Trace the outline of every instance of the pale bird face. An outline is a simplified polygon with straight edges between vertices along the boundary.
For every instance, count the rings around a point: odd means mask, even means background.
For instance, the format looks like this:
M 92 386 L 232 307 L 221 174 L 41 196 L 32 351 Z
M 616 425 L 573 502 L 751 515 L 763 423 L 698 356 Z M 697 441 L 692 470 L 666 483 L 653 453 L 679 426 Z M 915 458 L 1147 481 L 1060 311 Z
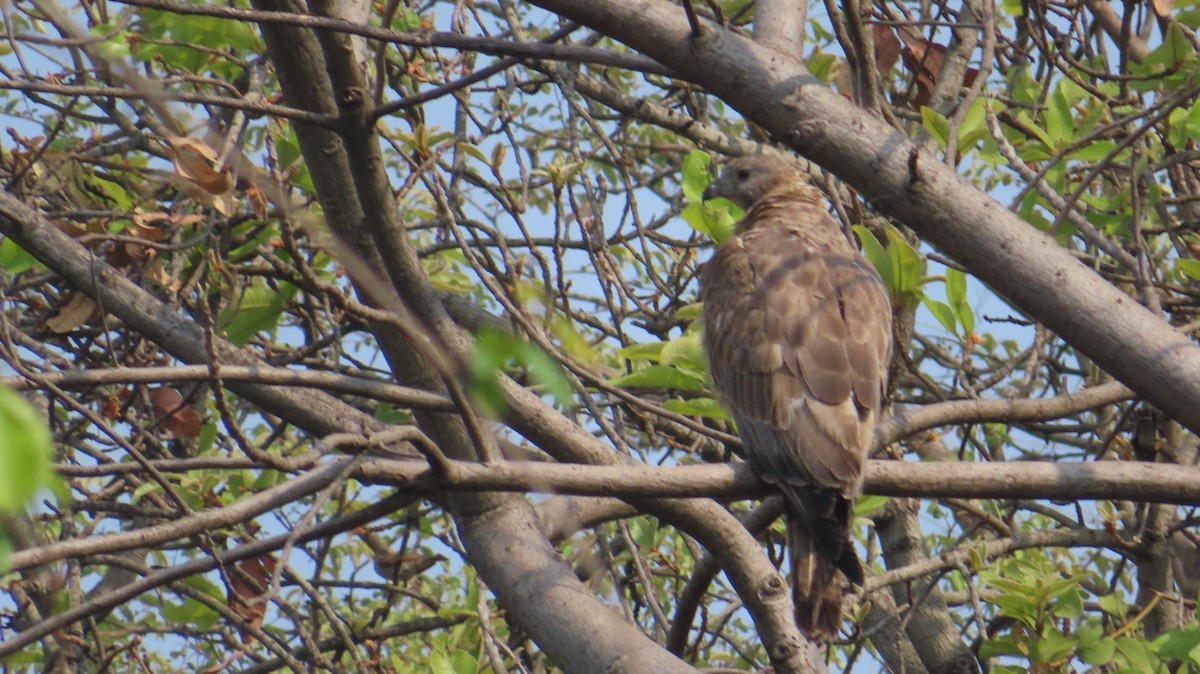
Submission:
M 802 184 L 807 184 L 793 167 L 781 159 L 764 155 L 755 155 L 734 159 L 726 163 L 718 179 L 711 183 L 703 194 L 703 199 L 707 200 L 719 197 L 724 197 L 745 209 L 766 196 L 783 183 L 795 180 Z

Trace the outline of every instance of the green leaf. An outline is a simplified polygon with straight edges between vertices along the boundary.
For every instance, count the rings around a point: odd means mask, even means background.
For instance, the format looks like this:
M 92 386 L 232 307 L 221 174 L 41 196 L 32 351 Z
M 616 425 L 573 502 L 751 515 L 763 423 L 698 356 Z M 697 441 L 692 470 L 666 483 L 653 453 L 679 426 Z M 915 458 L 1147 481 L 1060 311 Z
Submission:
M 1052 151 L 1054 144 L 1052 137 L 1036 123 L 1026 111 L 1019 111 L 1016 116 L 1024 123 L 1024 128 L 1033 132 L 1042 143 L 1048 151 Z M 1024 155 L 1023 152 L 1022 157 L 1028 160 L 1033 158 Z
M 1128 607 L 1119 593 L 1114 593 L 1100 597 L 1098 600 L 1099 607 L 1106 613 L 1117 618 L 1123 618 L 1128 611 Z
M 928 107 L 922 107 L 920 111 L 924 128 L 935 137 L 943 148 L 947 147 L 949 134 L 949 122 L 947 118 Z
M 554 396 L 559 405 L 568 405 L 572 399 L 572 390 L 559 364 L 539 347 L 505 331 L 487 329 L 478 333 L 471 365 L 471 386 L 477 402 L 492 413 L 498 413 L 504 409 L 504 398 L 496 379 L 496 373 L 515 368 L 523 368 L 532 380 Z
M 1037 624 L 1038 605 L 1027 596 L 1013 592 L 1006 592 L 994 597 L 992 602 L 1001 609 L 1001 614 L 1018 620 L 1030 626 Z
M 955 317 L 963 327 L 963 338 L 969 338 L 975 328 L 975 318 L 972 309 L 967 301 L 966 286 L 966 274 L 954 268 L 948 268 L 946 272 L 946 288 L 947 298 Z
M 662 404 L 663 409 L 679 414 L 724 420 L 730 420 L 729 415 L 716 399 L 705 397 L 684 400 L 678 399 L 665 400 Z
M 1188 140 L 1187 127 L 1187 121 L 1190 111 L 1186 108 L 1180 107 L 1171 111 L 1168 120 L 1169 129 L 1168 138 L 1169 142 L 1176 148 L 1181 148 L 1185 146 Z
M 1193 140 L 1200 141 L 1200 105 L 1193 105 L 1190 110 L 1187 118 L 1185 121 L 1185 128 L 1187 137 Z
M 478 146 L 468 143 L 458 143 L 456 148 L 473 157 L 486 165 L 489 160 L 488 158 Z
M 990 133 L 986 126 L 986 101 L 985 97 L 978 97 L 972 104 L 965 115 L 958 132 L 957 146 L 960 153 L 975 148 L 981 139 L 990 139 Z M 993 109 L 997 114 L 1006 107 L 998 101 L 992 101 L 991 104 Z
M 636 544 L 642 548 L 653 549 L 657 544 L 657 535 L 659 531 L 659 524 L 656 518 L 649 516 L 637 517 L 629 520 L 629 526 L 630 534 Z
M 703 192 L 710 183 L 709 166 L 712 160 L 706 152 L 694 149 L 685 159 L 682 166 L 681 186 L 688 203 L 680 215 L 690 227 L 706 235 L 718 244 L 729 238 L 732 234 L 734 224 L 743 216 L 742 209 L 726 199 L 717 199 L 706 203 L 703 199 Z
M 889 501 L 890 497 L 878 495 L 871 494 L 860 497 L 855 506 L 855 517 L 864 517 L 876 511 Z
M 1081 595 L 1076 587 L 1071 587 L 1062 593 L 1053 603 L 1049 608 L 1049 612 L 1056 617 L 1061 618 L 1068 618 L 1077 620 L 1083 617 L 1083 601 Z
M 0 270 L 10 276 L 14 276 L 28 270 L 34 266 L 36 259 L 10 239 L 6 238 L 0 241 Z
M 20 395 L 7 387 L 0 385 L 0 513 L 15 513 L 21 511 L 38 490 L 52 485 L 55 475 L 52 465 L 54 454 L 53 441 L 46 422 L 32 405 Z
M 1158 637 L 1150 645 L 1160 657 L 1170 659 L 1194 660 L 1200 655 L 1200 625 L 1194 624 L 1172 630 Z
M 886 231 L 888 242 L 888 251 L 891 262 L 895 289 L 903 300 L 914 305 L 919 301 L 920 288 L 924 281 L 926 265 L 925 261 L 917 251 L 895 227 L 889 227 Z
M 979 657 L 982 659 L 987 659 L 1004 656 L 1021 656 L 1025 654 L 1015 644 L 1012 636 L 1006 634 L 993 639 L 989 639 L 981 642 L 979 649 Z
M 864 255 L 872 264 L 886 283 L 893 276 L 891 260 L 884 247 L 868 229 L 860 225 L 854 225 L 853 229 L 859 240 Z
M 681 211 L 680 215 L 691 228 L 713 238 L 704 205 L 698 201 L 692 201 Z
M 702 380 L 672 367 L 656 365 L 639 369 L 631 373 L 619 376 L 609 381 L 615 385 L 625 387 L 663 388 L 682 390 L 700 390 L 704 387 Z
M 1077 655 L 1081 661 L 1087 664 L 1096 666 L 1103 665 L 1110 663 L 1114 658 L 1116 650 L 1116 640 L 1109 638 L 1105 638 L 1086 645 L 1081 645 L 1077 651 Z
M 1193 54 L 1194 50 L 1191 43 L 1178 26 L 1172 23 L 1168 27 L 1162 43 L 1148 55 L 1141 65 L 1145 68 L 1152 66 L 1161 66 L 1165 68 L 1172 68 Z
M 660 341 L 658 342 L 649 342 L 631 345 L 618 350 L 616 354 L 622 358 L 632 360 L 645 360 L 655 362 L 660 362 L 662 351 L 667 342 Z
M 474 655 L 467 651 L 459 649 L 453 652 L 450 656 L 450 660 L 453 668 L 454 674 L 476 674 L 478 670 L 478 662 Z
M 660 353 L 660 362 L 664 365 L 674 366 L 687 365 L 690 369 L 702 372 L 706 370 L 706 362 L 702 352 L 701 340 L 699 335 L 695 333 L 689 333 L 675 339 L 665 342 Z
M 456 674 L 453 664 L 448 654 L 440 650 L 434 650 L 430 655 L 429 666 L 432 674 Z
M 946 304 L 942 302 L 928 298 L 925 298 L 923 302 L 936 319 L 952 334 L 958 334 L 954 311 Z
M 1070 656 L 1075 652 L 1076 640 L 1055 630 L 1043 635 L 1032 642 L 1030 649 L 1030 659 L 1035 662 L 1046 663 L 1056 662 Z
M 815 50 L 808 60 L 807 65 L 810 73 L 815 77 L 826 83 L 830 83 L 838 73 L 840 63 L 836 55 L 825 53 L 820 53 Z
M 1076 122 L 1074 112 L 1061 87 L 1058 87 L 1048 98 L 1045 113 L 1046 129 L 1051 141 L 1049 145 L 1052 150 L 1057 150 L 1069 144 L 1076 137 L 1074 128 Z
M 555 398 L 559 405 L 568 405 L 572 399 L 572 390 L 560 365 L 544 351 L 535 345 L 527 343 L 522 343 L 522 347 L 517 354 L 518 363 L 524 366 L 535 383 L 541 386 Z
M 1184 259 L 1180 259 L 1176 261 L 1176 271 L 1181 274 L 1194 280 L 1200 280 L 1200 260 Z
M 1076 160 L 1086 162 L 1094 162 L 1104 160 L 1116 147 L 1116 142 L 1105 140 L 1099 140 L 1088 144 L 1072 153 L 1071 157 Z
M 709 169 L 711 158 L 706 151 L 697 149 L 689 153 L 682 163 L 682 177 L 681 186 L 685 196 L 690 203 L 699 204 L 703 201 L 702 195 L 711 180 Z
M 1149 650 L 1148 646 L 1144 641 L 1129 637 L 1121 637 L 1114 640 L 1118 654 L 1117 659 L 1122 665 L 1139 674 L 1149 674 L 1159 670 L 1157 657 Z
M 726 199 L 721 198 L 704 203 L 698 201 L 690 203 L 681 211 L 681 216 L 690 227 L 710 237 L 714 242 L 719 244 L 729 238 L 732 234 L 734 225 L 742 216 L 742 209 Z
M 165 602 L 161 607 L 162 614 L 168 621 L 178 624 L 187 625 L 191 628 L 198 629 L 207 629 L 214 625 L 221 616 L 206 605 L 194 599 L 189 598 L 180 603 Z
M 220 323 L 225 326 L 226 338 L 238 346 L 246 344 L 252 337 L 260 332 L 271 331 L 278 327 L 279 320 L 288 300 L 295 296 L 298 288 L 286 283 L 280 283 L 280 290 L 276 291 L 264 282 L 259 282 L 245 289 L 234 306 L 226 308 L 221 314 Z
M 11 556 L 14 550 L 12 543 L 7 536 L 4 531 L 0 531 L 0 574 L 9 568 Z M 8 659 L 0 658 L 0 662 L 8 662 Z
M 1088 664 L 1097 666 L 1107 664 L 1113 660 L 1116 650 L 1116 644 L 1115 640 L 1104 635 L 1103 629 L 1098 626 L 1081 625 L 1076 631 L 1078 642 L 1077 655 L 1080 660 Z

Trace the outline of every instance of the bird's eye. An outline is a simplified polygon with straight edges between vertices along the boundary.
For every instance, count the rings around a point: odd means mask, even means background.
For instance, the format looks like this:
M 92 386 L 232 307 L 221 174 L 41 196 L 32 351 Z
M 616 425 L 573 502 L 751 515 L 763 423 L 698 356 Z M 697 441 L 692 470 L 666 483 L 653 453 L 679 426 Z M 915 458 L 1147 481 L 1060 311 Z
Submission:
M 739 181 L 745 181 L 750 177 L 751 173 L 749 169 L 742 169 L 737 172 L 736 176 Z

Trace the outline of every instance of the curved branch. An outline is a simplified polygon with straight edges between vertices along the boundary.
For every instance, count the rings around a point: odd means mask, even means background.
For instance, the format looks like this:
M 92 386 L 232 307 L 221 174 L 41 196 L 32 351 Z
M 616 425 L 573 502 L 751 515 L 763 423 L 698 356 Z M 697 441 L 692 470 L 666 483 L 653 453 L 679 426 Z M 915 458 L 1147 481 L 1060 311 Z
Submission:
M 895 413 L 880 423 L 876 430 L 875 451 L 919 432 L 937 427 L 964 423 L 1037 421 L 1059 418 L 1134 397 L 1134 393 L 1119 382 L 1109 382 L 1071 394 L 1041 399 L 1013 399 L 957 400 L 910 407 Z

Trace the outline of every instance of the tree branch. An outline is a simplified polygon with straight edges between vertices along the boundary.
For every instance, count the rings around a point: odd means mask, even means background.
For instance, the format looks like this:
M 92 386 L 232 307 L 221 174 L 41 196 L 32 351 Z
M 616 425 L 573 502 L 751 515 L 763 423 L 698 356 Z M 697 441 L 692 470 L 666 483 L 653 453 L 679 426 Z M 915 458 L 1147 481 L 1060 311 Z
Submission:
M 869 494 L 930 498 L 1048 499 L 1053 500 L 1095 499 L 1200 505 L 1200 467 L 1126 461 L 1082 462 L 1024 462 L 990 463 L 869 461 L 866 471 L 864 491 Z M 486 465 L 469 462 L 453 462 L 454 481 L 439 480 L 423 462 L 365 458 L 353 473 L 361 479 L 404 486 L 434 493 L 445 490 L 534 492 L 627 498 L 714 498 L 727 500 L 762 496 L 772 492 L 745 463 L 662 467 L 623 464 L 599 466 L 534 462 L 508 462 Z
M 220 375 L 223 382 L 268 384 L 282 386 L 322 389 L 328 391 L 359 396 L 400 405 L 447 412 L 456 410 L 455 404 L 443 395 L 386 382 L 328 372 L 314 371 L 301 371 L 264 365 L 258 366 L 221 366 Z M 32 390 L 51 385 L 66 389 L 116 384 L 157 383 L 212 380 L 212 373 L 209 367 L 201 365 L 187 366 L 69 370 L 39 373 L 36 381 L 23 377 L 0 378 L 0 383 L 16 390 Z
M 957 400 L 910 407 L 895 412 L 878 425 L 875 437 L 875 451 L 879 451 L 888 445 L 925 430 L 945 426 L 967 423 L 999 422 L 1006 423 L 1055 419 L 1134 397 L 1134 393 L 1118 381 L 1103 384 L 1060 396 L 1038 399 L 981 399 Z

